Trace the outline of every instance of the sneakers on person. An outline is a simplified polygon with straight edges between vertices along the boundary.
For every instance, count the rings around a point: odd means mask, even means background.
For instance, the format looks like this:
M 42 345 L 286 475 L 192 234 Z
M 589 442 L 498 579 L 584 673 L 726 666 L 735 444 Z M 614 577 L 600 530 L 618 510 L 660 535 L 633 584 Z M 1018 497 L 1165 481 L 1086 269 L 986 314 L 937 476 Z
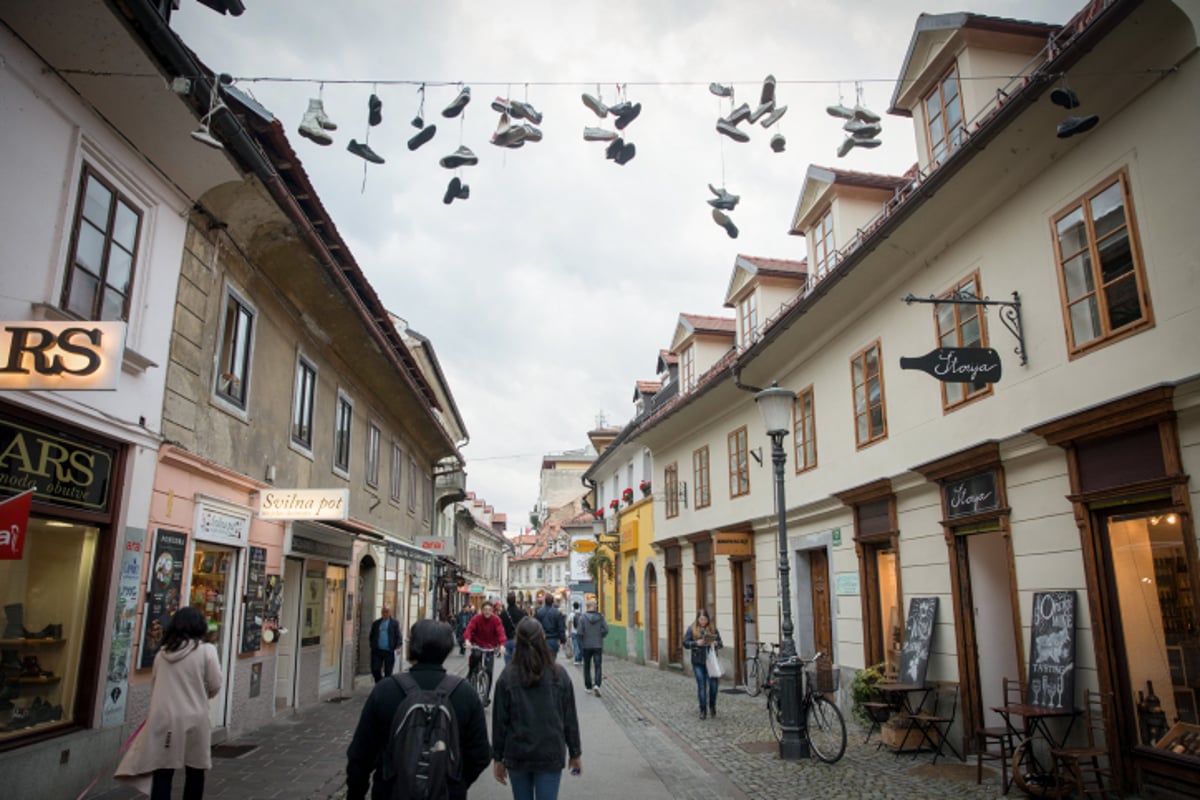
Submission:
M 610 141 L 618 138 L 618 133 L 601 128 L 595 127 L 585 127 L 583 137 L 585 141 Z
M 346 149 L 351 153 L 362 158 L 367 161 L 377 164 L 384 164 L 385 160 L 371 149 L 366 143 L 359 143 L 351 139 Z
M 730 238 L 736 239 L 738 235 L 738 230 L 736 226 L 729 217 L 729 216 L 719 209 L 713 208 L 712 217 L 717 224 L 725 229 Z
M 593 688 L 593 692 L 596 697 L 601 697 L 601 692 L 600 687 L 601 686 L 597 685 Z
M 442 167 L 449 169 L 453 169 L 464 166 L 469 166 L 478 164 L 478 158 L 470 149 L 465 146 L 460 146 L 455 152 L 450 155 L 443 157 L 439 162 Z
M 733 87 L 714 82 L 709 85 L 709 92 L 719 97 L 731 97 L 733 94 Z
M 748 123 L 752 125 L 758 123 L 761 118 L 770 112 L 774 110 L 775 106 L 774 100 L 760 104 L 747 118 Z
M 414 151 L 419 147 L 433 138 L 436 132 L 436 125 L 428 125 L 420 130 L 418 133 L 408 140 L 407 146 L 410 151 Z
M 775 133 L 770 140 L 770 146 L 773 151 L 777 153 L 784 152 L 786 145 L 786 139 L 781 133 Z
M 760 97 L 760 104 L 765 105 L 769 103 L 774 103 L 775 97 L 776 80 L 774 76 L 769 74 L 764 80 Z
M 615 126 L 618 130 L 623 130 L 625 127 L 639 116 L 642 108 L 640 103 L 633 103 L 617 115 Z
M 608 115 L 609 111 L 608 107 L 597 98 L 585 92 L 582 96 L 583 104 L 599 118 L 604 118 Z
M 456 97 L 442 112 L 442 116 L 448 118 L 453 118 L 459 116 L 471 99 L 470 87 L 464 86 Z
M 722 119 L 732 125 L 736 125 L 749 118 L 752 112 L 748 104 L 744 103 L 735 109 L 726 117 Z
M 633 159 L 636 154 L 636 146 L 631 142 L 625 142 L 622 146 L 619 153 L 614 158 L 615 162 L 620 165 L 624 165 Z
M 726 119 L 719 119 L 716 124 L 716 130 L 734 140 L 740 142 L 748 142 L 750 138 L 748 134 L 737 127 L 736 124 L 730 122 Z
M 322 101 L 318 99 L 310 99 L 308 108 L 304 114 L 298 130 L 301 135 L 320 145 L 331 145 L 333 140 L 326 130 L 336 129 L 336 125 L 329 123 L 332 127 L 323 124 L 322 119 L 328 122 L 328 118 L 324 113 Z
M 514 118 L 527 120 L 535 125 L 542 124 L 543 115 L 538 111 L 529 103 L 517 100 L 509 100 L 509 105 L 511 109 L 511 114 Z
M 783 105 L 774 108 L 769 115 L 762 120 L 761 125 L 764 129 L 770 128 L 773 125 L 787 112 L 789 106 Z
M 369 126 L 376 126 L 380 124 L 382 120 L 381 112 L 382 102 L 377 95 L 371 94 L 368 101 L 369 115 Z
M 740 196 L 729 193 L 724 187 L 717 189 L 711 183 L 707 186 L 716 198 L 706 201 L 715 208 L 730 211 L 734 209 L 740 200 Z

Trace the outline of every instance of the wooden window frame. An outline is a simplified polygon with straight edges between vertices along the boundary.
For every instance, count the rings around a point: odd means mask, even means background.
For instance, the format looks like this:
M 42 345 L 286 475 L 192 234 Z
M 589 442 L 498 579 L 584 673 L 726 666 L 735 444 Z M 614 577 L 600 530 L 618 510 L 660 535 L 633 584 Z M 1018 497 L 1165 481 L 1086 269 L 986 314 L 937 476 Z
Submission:
M 739 344 L 744 348 L 751 346 L 758 338 L 758 320 L 756 292 L 752 289 L 738 303 Z
M 815 281 L 826 277 L 834 266 L 837 252 L 832 215 L 832 207 L 830 205 L 816 222 L 810 232 L 813 237 L 813 269 L 811 273 Z
M 144 210 L 88 163 L 84 162 L 81 169 L 75 213 L 73 218 L 68 260 L 66 266 L 60 302 L 60 308 L 72 316 L 92 320 L 113 319 L 103 316 L 103 299 L 108 282 L 110 258 L 114 246 L 126 250 L 121 244 L 114 242 L 114 228 L 119 205 L 123 205 L 135 214 L 137 222 L 133 238 L 133 249 L 130 253 L 130 270 L 126 290 L 120 293 L 123 299 L 120 320 L 128 322 L 144 219 Z M 99 273 L 95 274 L 78 260 L 78 247 L 82 227 L 85 223 L 84 214 L 89 180 L 93 180 L 112 194 L 112 203 L 109 209 L 102 234 L 104 238 L 100 259 Z M 88 314 L 81 314 L 70 307 L 71 293 L 78 271 L 85 272 L 98 281 Z M 93 221 L 86 219 L 86 223 L 99 230 Z
M 1069 361 L 1154 327 L 1155 323 L 1131 190 L 1128 168 L 1123 168 L 1106 177 L 1076 198 L 1051 218 L 1050 227 Z M 1119 184 L 1125 211 L 1124 230 L 1128 233 L 1130 256 L 1133 262 L 1132 278 L 1135 282 L 1135 290 L 1142 313 L 1141 318 L 1116 329 L 1110 328 L 1107 301 L 1090 202 L 1115 184 Z M 1094 289 L 1073 301 L 1069 301 L 1064 270 L 1064 261 L 1058 229 L 1058 223 L 1082 207 L 1088 243 L 1086 247 Z M 1101 326 L 1101 335 L 1081 345 L 1076 344 L 1070 315 L 1070 307 L 1086 301 L 1088 295 L 1096 297 L 1098 320 Z M 1106 235 L 1106 239 L 1116 234 L 1115 229 Z M 1130 277 L 1126 273 L 1118 280 Z M 1072 257 L 1085 251 L 1081 250 Z
M 695 365 L 695 345 L 690 345 L 679 354 L 682 391 L 687 392 L 694 388 L 696 384 Z
M 664 468 L 664 480 L 665 496 L 664 513 L 666 518 L 673 518 L 679 516 L 679 498 L 678 465 L 676 461 Z
M 367 487 L 378 488 L 379 483 L 381 444 L 382 433 L 379 427 L 374 421 L 369 421 L 367 428 L 367 437 L 365 459 L 365 473 L 364 480 Z
M 302 355 L 297 358 L 290 436 L 291 443 L 311 455 L 313 445 L 313 426 L 315 419 L 315 410 L 317 387 L 318 368 Z
M 815 410 L 815 398 L 813 386 L 810 385 L 797 393 L 793 406 L 793 460 L 795 464 L 795 473 L 798 474 L 816 468 L 818 462 L 817 457 Z M 807 415 L 803 411 L 803 401 L 807 396 L 811 411 Z M 811 440 L 812 459 L 810 464 L 807 455 L 808 445 Z M 804 424 L 806 419 L 810 423 L 807 430 Z
M 226 286 L 221 311 L 220 330 L 213 390 L 216 397 L 244 414 L 248 408 L 255 335 L 257 327 L 257 309 L 231 286 Z M 237 326 L 231 331 L 230 314 L 235 314 Z M 250 331 L 243 333 L 241 329 L 244 320 Z
M 709 446 L 705 445 L 693 451 L 693 469 L 694 505 L 697 510 L 711 506 L 711 462 Z
M 939 164 L 959 149 L 966 139 L 966 123 L 965 110 L 962 100 L 962 84 L 956 61 L 939 77 L 933 89 L 922 98 L 922 104 L 930 161 Z M 943 89 L 945 83 L 952 74 L 954 78 L 956 92 L 952 100 L 957 101 L 959 116 L 957 137 L 952 137 L 953 128 L 947 129 L 943 123 L 943 135 L 935 141 L 932 127 L 933 119 L 940 117 L 944 121 L 948 107 Z M 931 114 L 930 103 L 936 96 L 937 114 Z M 939 146 L 944 146 L 943 152 L 939 155 L 937 151 Z
M 953 303 L 955 304 L 933 304 L 933 317 L 935 337 L 938 347 L 956 347 L 975 346 L 983 348 L 988 347 L 987 321 L 983 306 Z M 972 384 L 939 382 L 942 401 L 943 413 L 949 413 L 993 394 L 993 383 L 985 383 L 982 388 L 971 391 L 966 388 Z M 956 293 L 973 284 L 974 288 L 972 293 L 978 298 L 983 298 L 979 272 L 977 270 L 970 275 L 965 277 L 940 296 L 943 300 L 950 298 Z M 964 345 L 962 329 L 964 323 L 969 321 L 973 318 L 978 319 L 980 334 L 980 342 L 976 345 Z M 943 334 L 938 309 L 950 307 L 953 315 L 953 329 Z M 964 386 L 964 395 L 955 401 L 948 397 L 951 386 Z M 943 342 L 943 335 L 949 335 L 951 332 L 955 335 L 952 343 Z
M 852 391 L 852 407 L 854 415 L 854 429 L 857 449 L 861 449 L 887 439 L 888 433 L 885 386 L 883 374 L 883 359 L 880 339 L 876 339 L 873 343 L 855 353 L 850 360 L 850 368 Z M 869 416 L 872 408 L 869 394 L 870 378 L 867 374 L 867 356 L 872 350 L 876 351 L 877 376 L 879 384 L 879 408 L 881 413 L 882 429 L 876 436 L 871 433 Z M 864 415 L 868 416 L 868 438 L 864 441 L 859 437 L 858 419 Z M 867 405 L 865 411 L 860 412 L 855 397 L 860 385 L 866 388 L 865 394 Z M 861 360 L 865 381 L 861 384 L 855 383 L 854 370 L 856 363 Z
M 345 478 L 349 479 L 352 445 L 352 439 L 354 408 L 353 400 L 339 388 L 335 412 L 333 442 L 333 472 Z M 343 435 L 343 421 L 345 431 Z
M 733 499 L 750 494 L 748 432 L 747 426 L 743 425 L 727 435 L 730 498 Z

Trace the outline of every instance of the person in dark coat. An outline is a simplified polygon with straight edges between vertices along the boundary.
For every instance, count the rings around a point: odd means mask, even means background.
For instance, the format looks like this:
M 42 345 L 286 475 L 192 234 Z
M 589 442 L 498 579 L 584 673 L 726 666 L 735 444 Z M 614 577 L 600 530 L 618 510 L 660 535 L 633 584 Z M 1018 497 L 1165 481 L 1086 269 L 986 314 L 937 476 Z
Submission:
M 691 663 L 697 686 L 697 696 L 699 704 L 699 718 L 703 720 L 710 716 L 716 717 L 716 703 L 719 679 L 708 674 L 707 659 L 710 649 L 722 649 L 723 643 L 720 635 L 706 610 L 702 609 L 698 612 L 695 622 L 687 629 L 683 644 L 684 648 L 691 651 Z
M 371 671 L 376 683 L 391 675 L 394 669 L 396 653 L 400 651 L 402 646 L 402 638 L 398 621 L 392 618 L 390 608 L 386 605 L 381 608 L 381 617 L 372 624 L 369 633 L 369 644 L 371 652 Z
M 556 800 L 565 762 L 569 763 L 573 775 L 580 775 L 582 771 L 580 730 L 571 679 L 564 667 L 557 664 L 546 643 L 544 629 L 535 619 L 525 618 L 516 628 L 517 642 L 512 663 L 505 668 L 497 681 L 492 724 L 492 753 L 495 779 L 503 784 L 511 780 L 514 799 Z
M 511 663 L 515 646 L 516 626 L 528 615 L 517 605 L 515 593 L 510 592 L 507 596 L 507 605 L 499 614 L 506 635 L 505 652 L 505 664 Z
M 547 645 L 556 659 L 560 646 L 565 643 L 566 633 L 565 620 L 560 610 L 556 607 L 553 595 L 546 593 L 543 607 L 536 612 L 535 617 L 544 630 Z
M 385 800 L 391 796 L 393 786 L 382 778 L 383 759 L 388 749 L 391 721 L 406 695 L 398 680 L 391 679 L 377 683 L 364 705 L 351 743 L 347 751 L 347 800 L 364 800 L 370 783 L 372 800 Z M 462 765 L 461 779 L 450 783 L 450 797 L 456 800 L 466 800 L 468 788 L 486 768 L 490 755 L 485 713 L 477 692 L 465 680 L 459 682 L 449 697 L 457 724 Z M 442 664 L 455 645 L 453 629 L 447 624 L 431 620 L 420 620 L 411 628 L 408 647 L 408 659 L 412 665 L 409 673 L 422 689 L 435 689 L 447 673 Z

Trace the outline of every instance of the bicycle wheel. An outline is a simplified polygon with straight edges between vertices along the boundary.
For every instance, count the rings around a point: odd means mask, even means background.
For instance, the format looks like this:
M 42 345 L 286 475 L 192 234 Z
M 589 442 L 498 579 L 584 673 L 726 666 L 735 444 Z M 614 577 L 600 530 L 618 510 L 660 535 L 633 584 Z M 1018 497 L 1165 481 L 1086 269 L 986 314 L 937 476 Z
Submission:
M 782 728 L 778 689 L 773 686 L 768 689 L 767 698 L 767 708 L 769 720 L 772 732 L 777 742 L 781 742 L 783 732 Z
M 745 659 L 743 667 L 743 673 L 745 677 L 745 689 L 750 696 L 758 696 L 762 690 L 762 685 L 761 674 L 759 670 L 759 660 L 755 657 L 749 657 Z
M 490 691 L 490 678 L 481 666 L 474 671 L 470 677 L 470 684 L 477 692 L 481 700 L 486 704 Z
M 823 695 L 812 695 L 807 715 L 807 732 L 812 753 L 821 761 L 831 764 L 836 762 L 844 755 L 847 739 L 845 723 L 839 708 Z
M 1013 783 L 1029 796 L 1041 798 L 1061 798 L 1073 794 L 1075 788 L 1074 781 L 1067 771 L 1054 770 L 1053 758 L 1048 752 L 1047 743 L 1039 736 L 1032 736 L 1024 739 L 1015 747 L 1012 762 Z

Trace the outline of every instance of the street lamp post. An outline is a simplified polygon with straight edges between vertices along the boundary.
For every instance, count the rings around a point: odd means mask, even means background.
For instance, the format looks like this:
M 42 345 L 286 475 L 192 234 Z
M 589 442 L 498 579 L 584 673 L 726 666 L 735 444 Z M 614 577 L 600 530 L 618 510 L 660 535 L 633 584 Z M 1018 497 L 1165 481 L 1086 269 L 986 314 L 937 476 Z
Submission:
M 810 751 L 806 722 L 801 708 L 802 686 L 802 670 L 793 636 L 794 630 L 791 611 L 790 574 L 787 540 L 784 470 L 786 455 L 783 446 L 783 438 L 787 435 L 792 417 L 795 392 L 779 387 L 773 382 L 771 388 L 760 391 L 755 395 L 768 435 L 771 439 L 776 495 L 778 542 L 779 547 L 778 562 L 782 616 L 782 638 L 778 668 L 779 709 L 782 734 L 780 745 L 780 758 L 792 760 L 810 758 Z

